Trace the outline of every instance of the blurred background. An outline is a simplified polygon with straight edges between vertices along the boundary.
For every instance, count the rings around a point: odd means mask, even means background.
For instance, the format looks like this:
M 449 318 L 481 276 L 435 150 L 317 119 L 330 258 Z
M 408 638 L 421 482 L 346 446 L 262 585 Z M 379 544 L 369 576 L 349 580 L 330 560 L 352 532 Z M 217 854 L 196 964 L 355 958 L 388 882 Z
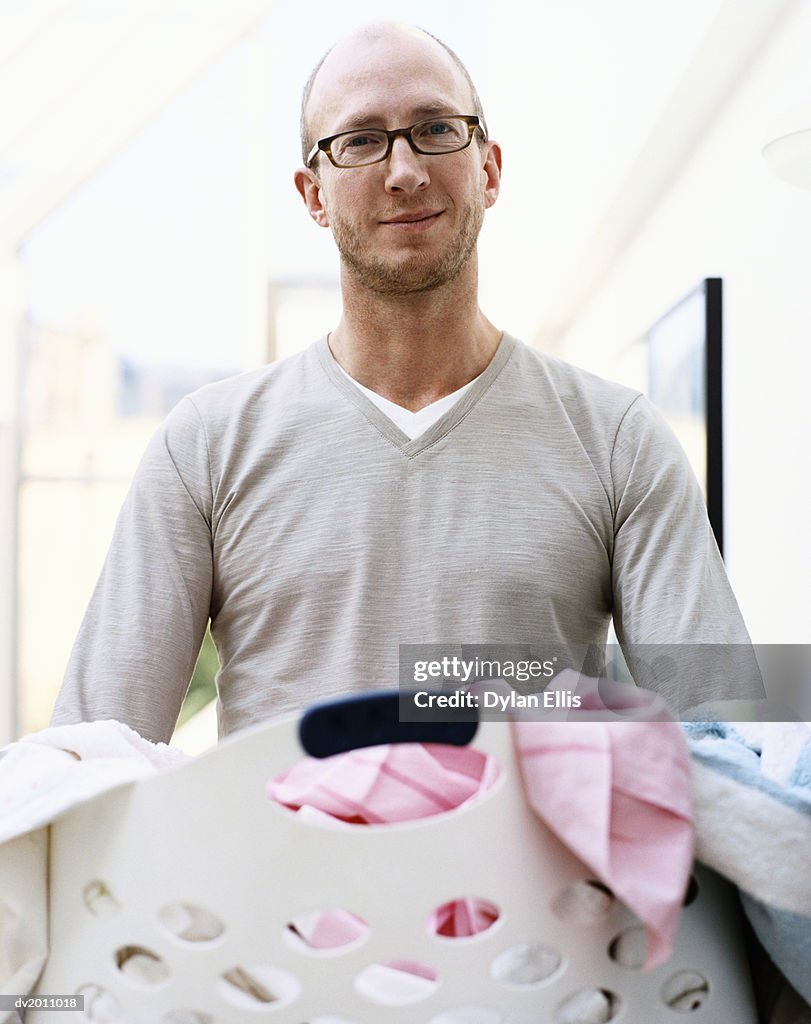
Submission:
M 382 0 L 298 3 L 281 0 L 1 0 L 0 22 L 0 742 L 46 725 L 72 643 L 138 458 L 158 423 L 181 396 L 206 382 L 294 353 L 331 329 L 340 313 L 337 260 L 330 236 L 311 222 L 291 181 L 299 157 L 299 94 L 312 66 L 335 39 L 366 19 L 402 16 L 402 6 Z M 502 196 L 487 216 L 481 242 L 481 305 L 492 321 L 528 342 L 603 375 L 641 386 L 628 353 L 651 324 L 708 276 L 724 280 L 724 425 L 725 557 L 734 588 L 756 643 L 811 643 L 811 541 L 808 537 L 811 344 L 811 194 L 774 176 L 761 151 L 774 138 L 811 128 L 811 0 L 612 0 L 468 0 L 413 0 L 407 18 L 449 42 L 469 66 L 504 158 Z M 206 646 L 186 715 L 208 698 L 217 655 Z

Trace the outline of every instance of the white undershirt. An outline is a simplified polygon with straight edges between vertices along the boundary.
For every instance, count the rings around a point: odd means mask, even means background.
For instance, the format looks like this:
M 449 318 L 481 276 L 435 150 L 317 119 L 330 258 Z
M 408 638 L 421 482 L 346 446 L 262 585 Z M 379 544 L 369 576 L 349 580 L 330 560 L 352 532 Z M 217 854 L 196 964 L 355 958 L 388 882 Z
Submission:
M 359 383 L 346 372 L 336 360 L 336 365 L 343 375 L 349 380 L 364 394 L 411 440 L 417 438 L 442 417 L 462 396 L 475 382 L 476 378 L 450 394 L 424 407 L 416 412 L 412 412 L 394 403 Z

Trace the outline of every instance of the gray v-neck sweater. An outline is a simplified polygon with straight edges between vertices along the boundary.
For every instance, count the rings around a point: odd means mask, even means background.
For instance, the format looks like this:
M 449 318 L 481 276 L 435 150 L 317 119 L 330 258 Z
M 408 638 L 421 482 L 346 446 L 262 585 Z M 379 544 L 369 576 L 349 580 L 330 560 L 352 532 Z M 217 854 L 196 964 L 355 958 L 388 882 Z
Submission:
M 339 692 L 398 685 L 398 644 L 603 644 L 612 611 L 620 640 L 629 644 L 746 642 L 748 638 L 708 525 L 700 489 L 668 426 L 643 396 L 526 347 L 506 334 L 489 366 L 459 402 L 421 436 L 411 441 L 340 372 L 324 339 L 288 360 L 200 389 L 180 402 L 148 446 L 120 516 L 108 556 L 75 645 L 53 719 L 54 723 L 115 717 L 153 740 L 169 740 L 209 617 L 222 666 L 218 680 L 221 734 Z

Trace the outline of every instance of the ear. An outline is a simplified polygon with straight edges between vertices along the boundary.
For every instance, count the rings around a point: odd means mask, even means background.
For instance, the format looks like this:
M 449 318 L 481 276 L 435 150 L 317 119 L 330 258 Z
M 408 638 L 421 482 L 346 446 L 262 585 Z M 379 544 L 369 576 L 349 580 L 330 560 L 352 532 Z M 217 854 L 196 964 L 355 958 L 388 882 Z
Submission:
M 499 194 L 502 162 L 500 145 L 495 142 L 487 142 L 483 153 L 482 180 L 486 208 L 493 206 Z
M 321 227 L 329 227 L 328 215 L 322 197 L 321 183 L 316 174 L 308 168 L 302 166 L 294 173 L 294 183 L 304 202 L 312 219 Z

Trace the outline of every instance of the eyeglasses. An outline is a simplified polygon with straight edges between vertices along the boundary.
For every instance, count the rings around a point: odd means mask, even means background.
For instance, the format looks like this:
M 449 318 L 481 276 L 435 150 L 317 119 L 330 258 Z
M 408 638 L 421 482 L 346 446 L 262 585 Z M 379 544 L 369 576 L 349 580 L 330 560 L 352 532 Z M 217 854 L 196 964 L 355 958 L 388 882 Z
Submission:
M 454 115 L 446 117 L 432 118 L 420 121 L 409 127 L 389 131 L 382 129 L 358 129 L 341 133 L 319 140 L 310 151 L 306 163 L 308 168 L 320 150 L 325 152 L 332 164 L 339 168 L 359 167 L 385 160 L 390 155 L 395 137 L 404 136 L 415 153 L 427 155 L 439 155 L 461 151 L 470 145 L 474 132 L 478 129 L 486 141 L 486 129 L 481 119 L 474 115 Z

